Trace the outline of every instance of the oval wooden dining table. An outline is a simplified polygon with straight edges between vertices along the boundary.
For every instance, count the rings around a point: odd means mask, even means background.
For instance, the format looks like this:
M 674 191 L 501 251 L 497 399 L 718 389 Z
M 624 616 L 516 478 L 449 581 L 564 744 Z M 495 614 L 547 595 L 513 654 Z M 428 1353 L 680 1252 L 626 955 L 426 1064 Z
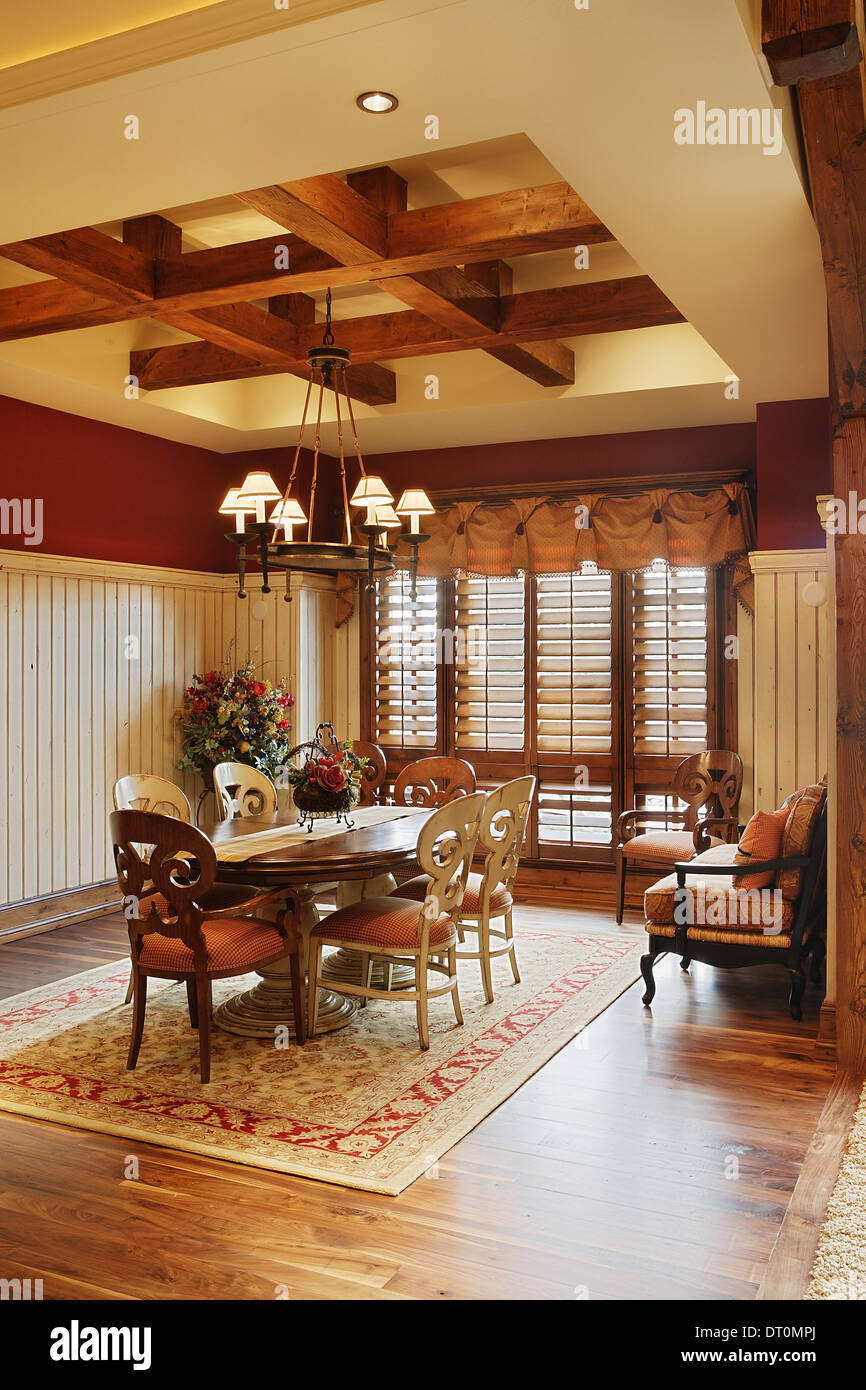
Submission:
M 217 852 L 219 880 L 264 888 L 291 887 L 299 898 L 299 930 L 303 952 L 302 967 L 306 968 L 310 933 L 320 919 L 314 896 L 335 883 L 345 884 L 344 897 L 362 897 L 365 884 L 393 873 L 394 869 L 415 866 L 418 834 L 431 808 L 373 806 L 351 812 L 352 830 L 337 829 L 333 819 L 316 820 L 312 832 L 299 828 L 294 810 L 201 825 Z M 261 983 L 225 1001 L 214 1013 L 214 1021 L 222 1030 L 245 1036 L 274 1037 L 277 1026 L 286 1025 L 294 1031 L 288 956 L 258 970 Z M 357 1004 L 334 988 L 321 989 L 317 1032 L 331 1031 L 348 1025 L 357 1013 Z M 338 986 L 340 978 L 356 978 L 360 972 L 360 957 L 353 959 L 356 953 L 340 952 L 331 957 L 332 969 L 326 971 Z

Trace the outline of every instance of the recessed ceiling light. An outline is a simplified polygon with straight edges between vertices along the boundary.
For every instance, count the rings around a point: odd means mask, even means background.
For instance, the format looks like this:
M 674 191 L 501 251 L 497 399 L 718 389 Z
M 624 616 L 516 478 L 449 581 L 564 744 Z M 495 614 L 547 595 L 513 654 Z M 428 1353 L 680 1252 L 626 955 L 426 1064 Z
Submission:
M 356 99 L 356 103 L 360 109 L 370 113 L 388 113 L 396 109 L 399 103 L 395 96 L 386 92 L 376 90 L 362 93 Z

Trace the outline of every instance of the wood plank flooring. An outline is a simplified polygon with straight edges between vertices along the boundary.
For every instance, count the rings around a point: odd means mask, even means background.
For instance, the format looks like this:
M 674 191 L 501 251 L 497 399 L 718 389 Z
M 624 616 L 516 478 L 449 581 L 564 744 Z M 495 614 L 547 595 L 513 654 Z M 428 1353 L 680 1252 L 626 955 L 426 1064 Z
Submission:
M 0 1113 L 0 1276 L 43 1278 L 45 1298 L 318 1300 L 551 1299 L 741 1300 L 755 1298 L 833 1077 L 833 1064 L 814 1050 L 820 992 L 810 984 L 800 1025 L 787 1014 L 785 972 L 772 967 L 726 972 L 695 964 L 687 976 L 671 956 L 657 967 L 658 989 L 651 1014 L 642 1007 L 640 981 L 398 1198 L 363 1193 Z M 0 998 L 123 956 L 127 937 L 121 918 L 104 917 L 0 946 Z M 582 930 L 616 930 L 608 912 L 533 904 L 517 908 L 516 927 L 560 919 Z M 137 1182 L 124 1176 L 125 1158 L 133 1152 L 141 1165 Z M 643 935 L 636 914 L 622 930 Z

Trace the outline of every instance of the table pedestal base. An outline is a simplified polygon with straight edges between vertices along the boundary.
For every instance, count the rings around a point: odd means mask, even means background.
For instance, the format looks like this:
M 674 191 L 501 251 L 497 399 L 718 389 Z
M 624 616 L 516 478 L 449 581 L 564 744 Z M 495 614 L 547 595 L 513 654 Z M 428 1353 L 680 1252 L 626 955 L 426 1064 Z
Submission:
M 255 972 L 260 976 L 261 983 L 227 1000 L 214 1011 L 214 1023 L 224 1031 L 242 1036 L 274 1039 L 277 1027 L 288 1026 L 292 1036 L 296 1036 L 291 988 L 289 957 L 284 957 Z M 354 1001 L 330 989 L 320 989 L 317 1032 L 329 1032 L 345 1027 L 357 1014 L 358 1006 Z M 320 919 L 313 897 L 318 888 L 300 887 L 297 891 L 300 902 L 299 931 L 301 938 L 302 970 L 306 970 L 310 932 Z M 260 915 L 265 918 L 266 909 Z

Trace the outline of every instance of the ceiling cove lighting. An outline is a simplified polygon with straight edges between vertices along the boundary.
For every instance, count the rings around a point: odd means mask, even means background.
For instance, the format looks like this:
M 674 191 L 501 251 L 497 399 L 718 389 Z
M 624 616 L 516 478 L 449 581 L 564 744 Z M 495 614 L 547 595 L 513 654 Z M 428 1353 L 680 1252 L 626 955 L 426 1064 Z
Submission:
M 271 570 L 285 570 L 286 601 L 290 601 L 290 572 L 327 573 L 367 571 L 367 588 L 372 590 L 376 575 L 390 572 L 395 566 L 393 549 L 388 546 L 388 531 L 399 531 L 409 544 L 412 590 L 416 585 L 419 545 L 429 538 L 420 533 L 420 517 L 435 512 L 424 490 L 405 491 L 395 509 L 393 495 L 383 479 L 365 472 L 346 375 L 351 360 L 348 350 L 336 346 L 331 324 L 331 290 L 327 290 L 326 321 L 322 347 L 312 347 L 307 354 L 310 376 L 288 483 L 282 492 L 269 473 L 258 471 L 248 474 L 241 486 L 230 489 L 218 510 L 220 515 L 235 517 L 235 531 L 227 535 L 238 550 L 238 598 L 246 598 L 244 586 L 248 558 L 261 562 L 263 594 L 269 593 L 268 577 Z M 342 502 L 344 537 L 340 542 L 317 539 L 314 527 L 324 397 L 327 390 L 333 392 L 339 451 L 333 466 L 338 467 Z M 303 500 L 294 494 L 305 427 L 315 412 L 312 476 L 308 494 Z M 358 479 L 350 496 L 344 447 L 344 424 L 350 428 L 354 449 L 353 467 Z M 353 534 L 351 506 L 364 512 L 363 521 L 355 521 L 354 529 L 367 537 L 367 544 L 357 543 Z M 294 529 L 306 525 L 306 540 L 295 539 Z M 403 517 L 409 522 L 409 532 L 403 533 Z M 317 391 L 314 413 L 310 408 L 312 398 Z
M 356 97 L 356 105 L 362 110 L 369 113 L 378 114 L 390 113 L 396 109 L 399 104 L 398 99 L 392 94 L 382 91 L 375 90 L 362 93 Z

